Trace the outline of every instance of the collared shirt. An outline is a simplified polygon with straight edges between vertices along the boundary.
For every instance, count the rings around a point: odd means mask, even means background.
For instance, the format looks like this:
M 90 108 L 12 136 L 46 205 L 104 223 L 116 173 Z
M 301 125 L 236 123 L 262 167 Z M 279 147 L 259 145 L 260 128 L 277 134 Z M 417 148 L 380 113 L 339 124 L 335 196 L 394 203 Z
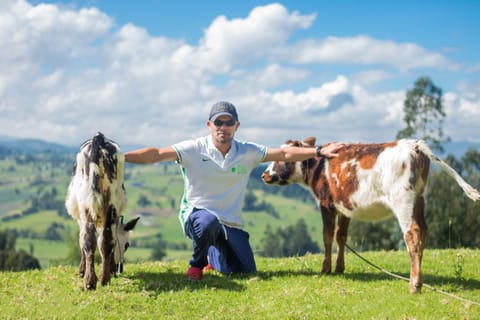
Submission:
M 192 140 L 183 141 L 172 146 L 176 150 L 184 181 L 184 193 L 181 202 L 179 218 L 183 228 L 189 215 L 195 208 L 207 210 L 218 217 L 219 221 L 224 224 L 233 227 L 242 228 L 244 223 L 241 214 L 247 184 L 251 172 L 266 156 L 268 150 L 265 146 L 233 139 L 231 148 L 225 156 L 214 146 L 211 135 Z

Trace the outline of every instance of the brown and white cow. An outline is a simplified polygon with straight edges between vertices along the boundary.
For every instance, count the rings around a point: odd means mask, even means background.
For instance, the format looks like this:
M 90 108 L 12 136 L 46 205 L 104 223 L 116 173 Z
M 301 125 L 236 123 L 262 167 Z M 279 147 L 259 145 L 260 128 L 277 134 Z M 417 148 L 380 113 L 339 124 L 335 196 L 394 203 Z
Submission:
M 97 245 L 102 259 L 100 281 L 103 286 L 109 284 L 112 275 L 116 275 L 117 269 L 120 273 L 123 269 L 124 253 L 129 246 L 128 239 L 129 233 L 135 226 L 139 218 L 133 219 L 123 225 L 123 217 L 119 215 L 125 209 L 126 199 L 123 182 L 124 176 L 124 157 L 116 143 L 108 139 L 101 133 L 97 133 L 93 138 L 83 143 L 76 157 L 76 162 L 73 169 L 71 181 L 69 185 L 65 204 L 68 212 L 78 222 L 80 229 L 79 240 L 81 252 L 80 276 L 84 278 L 84 289 L 95 289 L 97 281 L 94 265 L 94 258 Z
M 334 235 L 338 248 L 335 272 L 342 273 L 344 269 L 344 251 L 350 219 L 373 221 L 394 215 L 398 221 L 402 231 L 411 262 L 410 279 L 410 289 L 412 293 L 420 292 L 422 287 L 421 264 L 427 233 L 427 228 L 424 217 L 425 203 L 424 194 L 429 172 L 431 160 L 456 181 L 468 197 L 475 201 L 480 199 L 480 193 L 468 184 L 449 166 L 434 154 L 422 140 L 400 140 L 392 142 L 375 144 L 347 144 L 338 151 L 338 157 L 328 158 L 315 158 L 300 162 L 272 162 L 262 175 L 264 182 L 268 184 L 285 185 L 295 183 L 306 185 L 317 200 L 322 214 L 325 255 L 321 273 L 331 273 L 332 245 Z M 315 138 L 311 137 L 302 142 L 289 140 L 283 147 L 293 146 L 311 148 L 315 145 Z M 337 214 L 339 220 L 335 228 Z

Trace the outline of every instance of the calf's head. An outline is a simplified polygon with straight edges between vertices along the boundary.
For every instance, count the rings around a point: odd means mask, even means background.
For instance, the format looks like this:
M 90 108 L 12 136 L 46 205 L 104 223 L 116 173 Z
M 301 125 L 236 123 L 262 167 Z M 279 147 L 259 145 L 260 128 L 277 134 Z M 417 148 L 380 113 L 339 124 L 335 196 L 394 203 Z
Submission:
M 124 224 L 123 221 L 123 216 L 120 217 L 116 222 L 117 233 L 115 246 L 114 249 L 114 261 L 115 265 L 113 270 L 110 271 L 115 274 L 116 272 L 121 273 L 123 272 L 123 265 L 125 261 L 125 253 L 130 245 L 129 240 L 129 236 L 130 232 L 134 229 L 140 217 L 135 218 L 131 220 Z
M 268 167 L 264 171 L 262 175 L 262 179 L 266 184 L 277 185 L 286 185 L 296 183 L 304 183 L 304 172 L 301 162 L 295 162 L 275 161 L 270 163 Z M 316 139 L 313 137 L 308 137 L 304 141 L 292 140 L 288 140 L 280 147 L 282 148 L 297 147 L 314 148 Z

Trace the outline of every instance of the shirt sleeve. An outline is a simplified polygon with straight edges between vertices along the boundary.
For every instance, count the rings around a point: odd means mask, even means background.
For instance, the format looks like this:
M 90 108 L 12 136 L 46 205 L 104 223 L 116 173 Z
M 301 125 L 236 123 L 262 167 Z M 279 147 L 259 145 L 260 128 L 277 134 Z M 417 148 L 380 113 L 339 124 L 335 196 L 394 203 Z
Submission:
M 185 140 L 180 142 L 173 145 L 172 146 L 175 151 L 176 151 L 178 160 L 177 163 L 181 164 L 186 163 L 192 158 L 188 155 L 191 154 L 195 149 L 195 141 L 193 140 Z

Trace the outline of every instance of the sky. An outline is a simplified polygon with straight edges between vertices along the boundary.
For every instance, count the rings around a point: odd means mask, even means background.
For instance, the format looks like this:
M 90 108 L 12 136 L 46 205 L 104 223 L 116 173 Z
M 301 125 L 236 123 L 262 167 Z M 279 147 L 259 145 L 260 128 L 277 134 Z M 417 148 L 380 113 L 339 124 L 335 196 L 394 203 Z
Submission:
M 328 1 L 247 1 L 74 0 L 52 1 L 0 0 L 0 136 L 41 139 L 72 146 L 78 145 L 99 131 L 122 145 L 154 146 L 161 147 L 208 134 L 206 123 L 211 105 L 220 100 L 230 101 L 237 107 L 240 123 L 236 138 L 275 147 L 290 139 L 302 139 L 314 135 L 320 145 L 330 141 L 359 142 L 379 142 L 394 140 L 397 132 L 405 127 L 403 107 L 406 93 L 421 76 L 428 76 L 442 91 L 443 105 L 446 116 L 443 126 L 445 134 L 453 141 L 480 142 L 480 1 L 410 1 L 358 1 L 350 0 Z

